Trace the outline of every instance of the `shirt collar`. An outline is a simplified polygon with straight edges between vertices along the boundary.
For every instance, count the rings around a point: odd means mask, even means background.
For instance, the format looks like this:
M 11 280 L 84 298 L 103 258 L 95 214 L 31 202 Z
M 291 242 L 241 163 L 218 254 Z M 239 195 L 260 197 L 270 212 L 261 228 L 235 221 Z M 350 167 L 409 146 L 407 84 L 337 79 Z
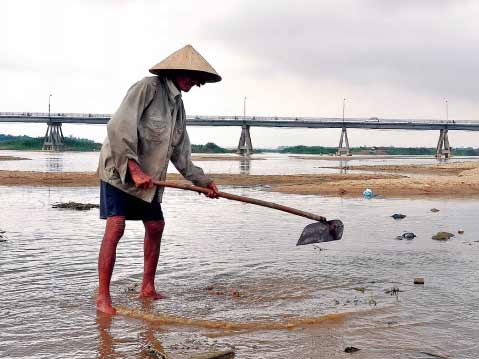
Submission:
M 174 83 L 171 79 L 167 78 L 166 81 L 166 83 L 168 91 L 168 95 L 171 101 L 174 102 L 175 102 L 176 97 L 179 96 L 181 97 L 181 91 L 177 89 L 177 88 Z

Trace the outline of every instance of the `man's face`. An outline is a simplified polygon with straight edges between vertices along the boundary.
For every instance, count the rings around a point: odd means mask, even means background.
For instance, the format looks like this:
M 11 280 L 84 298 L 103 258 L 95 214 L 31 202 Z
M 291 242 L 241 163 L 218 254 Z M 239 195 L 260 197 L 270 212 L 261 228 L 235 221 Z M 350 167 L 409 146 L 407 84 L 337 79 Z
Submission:
M 200 86 L 201 84 L 202 83 L 198 80 L 185 75 L 179 75 L 175 77 L 175 82 L 177 86 L 181 91 L 188 92 L 194 85 Z

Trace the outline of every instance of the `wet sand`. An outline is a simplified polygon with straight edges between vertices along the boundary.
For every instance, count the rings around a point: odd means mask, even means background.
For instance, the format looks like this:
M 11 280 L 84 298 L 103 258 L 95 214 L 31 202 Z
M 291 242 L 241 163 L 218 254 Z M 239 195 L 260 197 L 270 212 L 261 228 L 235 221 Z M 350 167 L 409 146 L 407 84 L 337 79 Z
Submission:
M 377 194 L 386 197 L 408 197 L 431 196 L 454 197 L 479 196 L 479 162 L 459 162 L 457 163 L 440 164 L 417 166 L 419 165 L 361 166 L 351 166 L 347 169 L 354 170 L 388 172 L 385 178 L 379 178 L 363 180 L 353 179 L 346 174 L 343 180 L 303 185 L 297 185 L 293 187 L 282 185 L 274 188 L 277 192 L 300 194 L 315 194 L 351 196 L 349 197 L 361 196 L 365 188 L 371 188 Z M 408 174 L 416 174 L 410 178 Z M 401 174 L 398 178 L 393 176 Z
M 386 197 L 414 197 L 426 195 L 452 197 L 479 196 L 479 162 L 457 162 L 451 163 L 417 166 L 417 165 L 365 166 L 350 166 L 349 169 L 378 172 L 384 173 L 338 174 L 298 175 L 248 175 L 226 174 L 209 174 L 218 185 L 239 186 L 269 186 L 269 190 L 277 192 L 296 194 L 357 197 L 361 196 L 365 188 L 372 188 L 374 193 Z M 62 172 L 56 173 L 46 172 L 0 171 L 0 185 L 15 186 L 64 186 L 69 187 L 98 185 L 98 179 L 94 172 Z M 175 181 L 185 181 L 179 174 L 169 174 L 167 179 Z M 416 175 L 410 177 L 411 172 Z
M 210 154 L 212 155 L 203 154 L 197 155 L 193 154 L 192 156 L 192 160 L 195 161 L 239 161 L 260 160 L 265 160 L 264 158 L 250 157 L 246 157 L 238 155 L 226 155 Z
M 363 160 L 372 159 L 400 159 L 413 158 L 417 158 L 418 156 L 409 155 L 411 156 L 403 155 L 404 156 L 398 155 L 366 155 L 356 154 L 353 156 L 341 156 L 341 157 L 334 155 L 290 155 L 289 157 L 297 159 L 310 160 L 317 160 L 340 161 Z
M 268 185 L 272 187 L 279 185 L 306 185 L 321 182 L 330 182 L 341 181 L 346 177 L 350 180 L 361 180 L 365 181 L 375 179 L 399 178 L 399 175 L 381 174 L 359 174 L 349 175 L 335 174 L 313 175 L 250 175 L 228 174 L 208 174 L 218 185 L 241 186 L 264 186 Z M 94 186 L 98 185 L 99 180 L 94 172 L 43 172 L 21 171 L 0 171 L 0 185 L 13 186 L 58 186 L 71 187 Z M 167 180 L 189 183 L 180 174 L 167 174 Z
M 29 158 L 25 158 L 13 156 L 0 156 L 0 161 L 5 161 L 22 160 L 30 160 Z

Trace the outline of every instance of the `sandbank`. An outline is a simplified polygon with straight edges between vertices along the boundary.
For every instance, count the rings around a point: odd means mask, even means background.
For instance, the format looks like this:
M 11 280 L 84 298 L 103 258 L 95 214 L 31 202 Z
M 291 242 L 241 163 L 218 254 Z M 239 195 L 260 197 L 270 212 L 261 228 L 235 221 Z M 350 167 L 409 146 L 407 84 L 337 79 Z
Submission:
M 212 173 L 208 174 L 220 186 L 265 186 L 267 190 L 275 192 L 308 195 L 360 197 L 365 188 L 371 188 L 376 194 L 386 197 L 412 197 L 427 196 L 450 197 L 479 197 L 479 162 L 457 162 L 430 165 L 352 166 L 351 168 L 371 171 L 376 173 L 332 174 L 262 175 Z M 99 181 L 94 172 L 62 172 L 58 173 L 11 171 L 0 171 L 0 185 L 9 186 L 63 186 L 67 187 L 88 186 L 97 186 Z M 179 174 L 169 174 L 167 180 L 186 182 Z M 416 173 L 409 178 L 408 173 Z
M 291 155 L 287 157 L 298 159 L 309 160 L 316 160 L 339 161 L 346 161 L 376 159 L 397 159 L 418 158 L 418 156 L 396 155 L 362 155 L 346 156 L 324 155 Z
M 30 160 L 29 158 L 25 158 L 13 156 L 1 156 L 0 154 L 0 161 L 5 161 L 22 160 Z
M 260 160 L 264 160 L 264 158 L 250 157 L 246 157 L 238 155 L 213 154 L 193 154 L 192 156 L 192 160 L 195 161 L 241 161 Z

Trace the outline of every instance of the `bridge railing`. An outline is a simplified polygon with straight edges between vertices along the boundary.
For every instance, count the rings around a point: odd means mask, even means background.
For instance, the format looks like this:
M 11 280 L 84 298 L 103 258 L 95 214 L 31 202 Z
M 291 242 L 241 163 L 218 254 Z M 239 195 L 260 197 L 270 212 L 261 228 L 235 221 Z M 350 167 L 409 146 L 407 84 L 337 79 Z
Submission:
M 326 122 L 333 122 L 335 123 L 344 121 L 340 118 L 330 118 L 326 117 L 322 118 L 314 117 L 303 117 L 269 116 L 207 116 L 196 115 L 192 116 L 187 116 L 188 120 L 195 121 L 193 120 L 222 121 L 241 121 L 250 122 L 255 121 L 274 122 L 278 121 L 289 122 L 319 122 L 317 123 Z M 350 123 L 353 122 L 371 122 L 375 123 L 380 122 L 384 122 L 407 123 L 412 120 L 392 120 L 380 119 L 376 117 L 371 118 L 346 118 L 343 120 Z M 426 120 L 432 122 L 434 120 Z
M 26 117 L 43 118 L 98 118 L 107 118 L 111 117 L 111 114 L 105 114 L 83 113 L 55 113 L 33 112 L 0 112 L 0 117 L 5 117 L 22 118 Z
M 225 121 L 266 122 L 294 122 L 325 123 L 332 122 L 336 123 L 344 121 L 342 118 L 326 117 L 321 117 L 267 116 L 262 116 L 222 115 L 218 116 L 202 115 L 188 115 L 187 119 L 192 122 L 196 121 Z M 73 119 L 107 119 L 111 118 L 111 114 L 79 113 L 56 113 L 34 112 L 0 112 L 0 118 L 35 118 L 46 119 L 50 118 L 59 120 L 68 118 Z M 479 121 L 469 120 L 463 120 L 457 121 L 453 120 L 421 119 L 389 119 L 373 117 L 367 118 L 344 118 L 345 123 L 376 123 L 415 124 L 443 124 L 447 123 L 464 124 L 479 124 Z

